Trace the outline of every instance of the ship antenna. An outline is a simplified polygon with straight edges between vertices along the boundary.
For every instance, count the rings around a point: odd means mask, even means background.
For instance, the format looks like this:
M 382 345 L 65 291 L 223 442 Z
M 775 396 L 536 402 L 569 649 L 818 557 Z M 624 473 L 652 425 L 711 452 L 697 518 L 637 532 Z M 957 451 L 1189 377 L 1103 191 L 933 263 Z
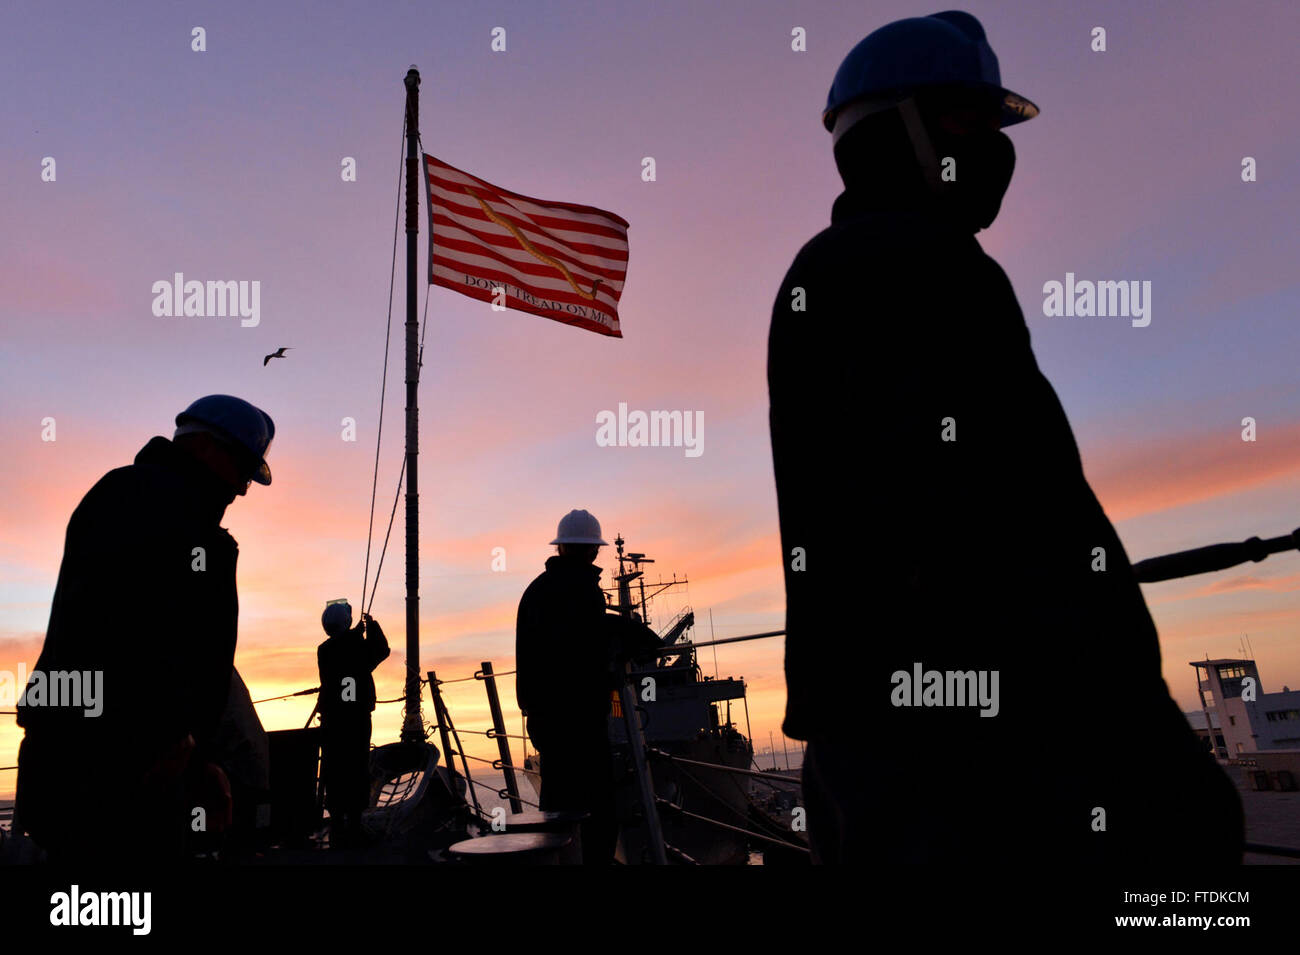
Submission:
M 715 665 L 715 680 L 718 679 L 718 669 L 716 643 L 716 638 L 714 632 L 713 616 L 711 606 L 709 609 L 710 631 L 710 640 L 713 644 L 713 653 Z

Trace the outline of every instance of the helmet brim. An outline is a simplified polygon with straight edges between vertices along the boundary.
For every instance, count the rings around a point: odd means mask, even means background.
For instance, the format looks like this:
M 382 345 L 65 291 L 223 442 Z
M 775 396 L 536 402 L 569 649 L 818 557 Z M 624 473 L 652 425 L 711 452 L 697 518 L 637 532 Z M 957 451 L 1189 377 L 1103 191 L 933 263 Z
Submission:
M 1040 111 L 1037 105 L 1023 96 L 1002 87 L 991 87 L 984 87 L 995 94 L 999 100 L 1000 118 L 1000 127 L 1004 128 L 1024 122 L 1039 115 Z M 836 116 L 840 110 L 859 100 L 851 100 L 833 109 L 827 109 L 823 114 L 822 119 L 824 127 L 828 132 L 834 129 Z M 917 87 L 907 92 L 901 91 L 892 95 L 901 99 L 918 90 L 934 87 Z M 879 108 L 889 108 L 888 99 Z
M 1009 90 L 1001 89 L 1002 99 L 1001 110 L 1002 114 L 1001 127 L 1005 128 L 1034 118 L 1039 115 L 1039 107 L 1031 101 Z
M 246 445 L 228 431 L 220 426 L 183 412 L 176 416 L 176 424 L 179 429 L 189 423 L 199 426 L 198 429 L 210 434 L 228 448 L 237 457 L 246 462 L 256 460 L 249 480 L 265 486 L 272 484 L 272 476 L 265 458 L 255 458 Z M 271 428 L 269 416 L 263 415 Z

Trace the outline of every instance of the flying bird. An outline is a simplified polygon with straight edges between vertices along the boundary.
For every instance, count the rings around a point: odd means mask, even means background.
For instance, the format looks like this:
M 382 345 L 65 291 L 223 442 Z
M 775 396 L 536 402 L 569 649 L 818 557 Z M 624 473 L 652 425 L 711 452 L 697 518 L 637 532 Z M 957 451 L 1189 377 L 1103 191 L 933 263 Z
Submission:
M 281 357 L 287 357 L 284 353 L 288 350 L 290 350 L 289 347 L 279 347 L 277 351 L 264 357 L 264 368 L 272 358 Z

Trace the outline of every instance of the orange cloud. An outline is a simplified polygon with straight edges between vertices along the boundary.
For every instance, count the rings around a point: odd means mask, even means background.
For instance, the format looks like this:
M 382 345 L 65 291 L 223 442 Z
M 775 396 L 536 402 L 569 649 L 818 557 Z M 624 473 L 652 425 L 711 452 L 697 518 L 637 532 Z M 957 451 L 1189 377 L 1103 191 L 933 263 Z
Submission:
M 1275 592 L 1289 592 L 1300 589 L 1300 573 L 1278 578 L 1262 578 L 1248 575 L 1235 577 L 1210 583 L 1199 588 L 1179 599 L 1187 599 L 1246 590 L 1261 590 Z
M 1273 428 L 1265 441 L 1244 442 L 1235 428 L 1212 434 L 1178 437 L 1091 455 L 1084 461 L 1090 482 L 1112 520 L 1119 521 L 1228 495 L 1290 477 L 1300 470 L 1300 424 Z

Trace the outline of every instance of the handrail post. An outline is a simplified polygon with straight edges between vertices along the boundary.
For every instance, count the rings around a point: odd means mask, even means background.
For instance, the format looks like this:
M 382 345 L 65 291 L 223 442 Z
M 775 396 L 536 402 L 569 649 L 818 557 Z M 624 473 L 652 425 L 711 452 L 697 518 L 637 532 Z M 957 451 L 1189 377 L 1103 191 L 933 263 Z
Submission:
M 449 712 L 441 693 L 435 671 L 429 670 L 428 676 L 437 719 L 445 751 L 444 764 L 448 772 L 448 785 L 454 787 L 454 765 L 453 754 L 457 753 L 460 755 L 468 792 L 477 813 L 482 814 L 464 753 L 457 750 L 453 750 L 450 733 L 454 731 Z
M 450 771 L 455 771 L 452 763 L 453 751 L 448 727 L 442 713 L 443 709 L 440 690 L 435 671 L 429 670 L 427 674 L 434 708 L 444 752 L 444 766 Z
M 645 740 L 636 705 L 636 696 L 631 683 L 631 662 L 625 666 L 625 674 L 619 689 L 621 707 L 641 805 L 652 862 L 657 865 L 667 865 L 667 859 L 661 824 L 656 803 L 653 783 L 647 762 Z
M 495 736 L 501 759 L 506 788 L 512 810 L 516 814 L 522 813 L 523 809 L 519 799 L 518 787 L 511 760 L 511 755 L 493 669 L 490 660 L 481 663 Z

